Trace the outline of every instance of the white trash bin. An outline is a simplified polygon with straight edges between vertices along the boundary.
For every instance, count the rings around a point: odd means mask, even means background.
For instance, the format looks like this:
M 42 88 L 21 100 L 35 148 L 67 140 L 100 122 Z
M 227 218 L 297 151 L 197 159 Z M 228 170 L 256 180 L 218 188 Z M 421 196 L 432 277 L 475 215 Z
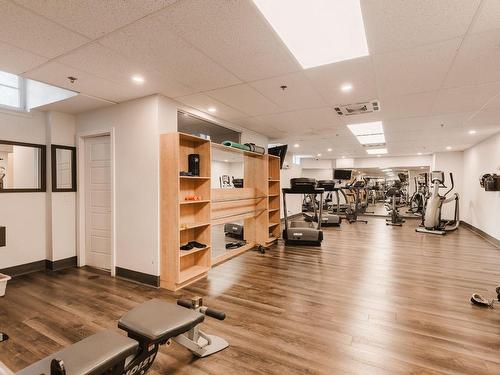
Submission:
M 0 274 L 0 297 L 4 296 L 5 294 L 7 282 L 12 278 L 8 275 Z

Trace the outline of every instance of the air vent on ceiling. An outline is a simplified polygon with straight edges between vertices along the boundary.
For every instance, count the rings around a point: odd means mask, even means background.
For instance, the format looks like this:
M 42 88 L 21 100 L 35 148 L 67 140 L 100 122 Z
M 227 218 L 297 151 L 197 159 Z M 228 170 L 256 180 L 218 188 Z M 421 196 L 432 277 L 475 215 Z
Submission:
M 371 101 L 351 104 L 334 107 L 335 110 L 339 116 L 349 116 L 362 114 L 376 112 L 374 111 L 379 111 L 380 107 L 379 103 L 376 99 Z

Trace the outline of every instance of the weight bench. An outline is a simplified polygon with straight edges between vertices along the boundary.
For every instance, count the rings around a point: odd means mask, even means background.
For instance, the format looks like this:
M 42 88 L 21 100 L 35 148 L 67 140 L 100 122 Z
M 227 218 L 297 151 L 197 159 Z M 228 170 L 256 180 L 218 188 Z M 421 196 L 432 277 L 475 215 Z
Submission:
M 156 299 L 148 301 L 134 308 L 119 320 L 118 327 L 127 332 L 128 338 L 112 330 L 100 332 L 84 339 L 17 372 L 16 375 L 100 375 L 104 374 L 119 375 L 126 375 L 143 374 L 152 366 L 160 345 L 170 345 L 171 339 L 184 346 L 199 357 L 205 357 L 226 348 L 229 344 L 221 338 L 203 333 L 198 327 L 204 320 L 205 314 L 220 320 L 225 319 L 225 314 L 203 306 L 201 298 L 196 298 L 192 300 L 178 300 L 177 305 Z M 14 374 L 3 367 L 0 361 L 0 375 L 9 375 Z

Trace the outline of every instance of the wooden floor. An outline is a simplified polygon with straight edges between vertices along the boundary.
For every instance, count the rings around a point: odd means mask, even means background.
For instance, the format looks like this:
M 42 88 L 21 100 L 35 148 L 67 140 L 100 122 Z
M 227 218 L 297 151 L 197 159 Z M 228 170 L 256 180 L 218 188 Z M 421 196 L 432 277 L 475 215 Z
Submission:
M 10 340 L 0 344 L 0 360 L 16 371 L 38 359 L 104 328 L 115 327 L 120 316 L 140 302 L 155 297 L 173 301 L 176 297 L 203 295 L 208 304 L 227 313 L 228 318 L 223 323 L 207 317 L 205 330 L 222 336 L 230 342 L 231 347 L 206 359 L 194 359 L 188 351 L 176 344 L 161 350 L 152 373 L 159 374 L 435 374 L 500 374 L 500 309 L 483 309 L 471 306 L 468 301 L 474 290 L 493 297 L 496 284 L 500 284 L 500 250 L 464 228 L 442 237 L 415 233 L 416 220 L 407 222 L 403 228 L 385 226 L 384 219 L 371 218 L 368 224 L 343 224 L 341 228 L 326 228 L 323 248 L 277 246 L 263 255 L 251 251 L 212 270 L 208 278 L 177 294 L 167 292 L 96 274 L 87 269 L 74 269 L 57 273 L 40 273 L 16 279 L 9 284 L 6 297 L 0 299 L 0 328 L 11 336 Z

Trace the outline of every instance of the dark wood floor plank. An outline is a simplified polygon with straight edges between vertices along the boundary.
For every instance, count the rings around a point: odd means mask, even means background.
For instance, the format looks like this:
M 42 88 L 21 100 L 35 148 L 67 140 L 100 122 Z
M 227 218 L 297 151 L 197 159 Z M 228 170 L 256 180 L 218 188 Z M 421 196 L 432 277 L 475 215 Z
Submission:
M 197 359 L 177 344 L 162 348 L 150 374 L 187 374 L 194 375 L 217 374 L 417 374 L 430 375 L 473 374 L 477 375 L 500 374 L 500 315 L 496 309 L 482 309 L 469 305 L 468 300 L 475 290 L 493 297 L 495 287 L 500 281 L 500 250 L 465 228 L 441 237 L 414 232 L 417 221 L 409 219 L 402 228 L 386 227 L 384 219 L 370 218 L 368 224 L 343 224 L 341 228 L 325 228 L 325 240 L 321 248 L 301 246 L 287 247 L 280 244 L 263 254 L 249 252 L 216 267 L 208 277 L 176 293 L 156 289 L 108 276 L 100 271 L 87 268 L 27 275 L 9 282 L 7 295 L 0 300 L 0 329 L 10 334 L 11 340 L 0 344 L 0 360 L 16 371 L 57 350 L 105 328 L 116 329 L 116 321 L 127 311 L 152 297 L 174 302 L 176 298 L 202 295 L 207 304 L 226 312 L 228 318 L 223 322 L 206 319 L 204 330 L 227 338 L 231 345 L 227 350 L 207 358 Z

